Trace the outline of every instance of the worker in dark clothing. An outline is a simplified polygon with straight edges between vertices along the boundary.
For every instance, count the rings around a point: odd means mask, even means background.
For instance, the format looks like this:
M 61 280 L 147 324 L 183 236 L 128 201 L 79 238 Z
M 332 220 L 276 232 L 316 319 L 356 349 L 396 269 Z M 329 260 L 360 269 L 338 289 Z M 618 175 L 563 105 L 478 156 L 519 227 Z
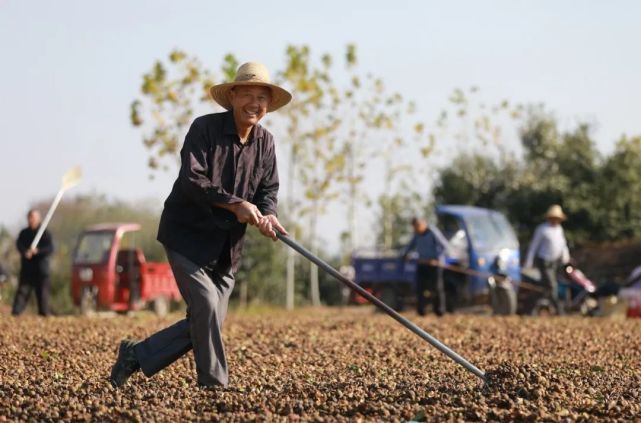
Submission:
M 413 218 L 412 223 L 414 230 L 414 236 L 404 251 L 402 255 L 404 261 L 410 252 L 414 250 L 418 253 L 418 259 L 416 275 L 417 313 L 422 316 L 425 315 L 425 290 L 429 289 L 432 300 L 434 313 L 438 316 L 445 314 L 446 307 L 444 283 L 441 270 L 438 265 L 441 256 L 447 246 L 447 241 L 440 231 L 435 227 L 429 227 L 426 221 L 420 218 Z
M 286 105 L 291 99 L 291 94 L 284 89 L 271 83 L 266 67 L 258 63 L 246 63 L 239 68 L 234 81 L 217 85 L 209 89 L 212 99 L 229 111 L 202 116 L 195 119 L 186 136 L 181 152 L 181 164 L 177 179 L 167 200 L 159 224 L 158 239 L 165 247 L 178 287 L 187 306 L 186 318 L 140 341 L 122 340 L 110 377 L 113 387 L 123 386 L 131 375 L 138 371 L 150 378 L 193 349 L 198 385 L 207 389 L 229 385 L 229 371 L 223 343 L 222 329 L 235 281 L 234 275 L 239 268 L 247 224 L 254 226 L 265 236 L 277 241 L 277 232 L 287 234 L 277 218 L 277 196 L 279 185 L 274 136 L 258 122 L 267 114 Z
M 13 303 L 12 314 L 16 316 L 23 312 L 28 302 L 32 289 L 35 289 L 39 315 L 46 317 L 49 313 L 48 305 L 50 284 L 49 273 L 49 257 L 54 249 L 51 235 L 45 230 L 36 247 L 31 249 L 31 244 L 37 233 L 41 223 L 41 214 L 36 210 L 30 210 L 27 215 L 28 227 L 22 230 L 19 235 L 16 244 L 21 256 L 21 267 L 18 286 Z

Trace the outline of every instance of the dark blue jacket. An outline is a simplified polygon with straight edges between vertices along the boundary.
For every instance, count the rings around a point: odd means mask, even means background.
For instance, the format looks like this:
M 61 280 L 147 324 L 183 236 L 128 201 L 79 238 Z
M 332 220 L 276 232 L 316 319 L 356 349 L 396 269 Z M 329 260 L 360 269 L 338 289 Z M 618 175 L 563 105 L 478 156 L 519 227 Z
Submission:
M 402 257 L 405 258 L 411 251 L 415 250 L 418 254 L 420 260 L 438 260 L 445 249 L 447 245 L 447 240 L 436 227 L 430 227 L 422 233 L 415 233 L 412 239 L 403 252 Z

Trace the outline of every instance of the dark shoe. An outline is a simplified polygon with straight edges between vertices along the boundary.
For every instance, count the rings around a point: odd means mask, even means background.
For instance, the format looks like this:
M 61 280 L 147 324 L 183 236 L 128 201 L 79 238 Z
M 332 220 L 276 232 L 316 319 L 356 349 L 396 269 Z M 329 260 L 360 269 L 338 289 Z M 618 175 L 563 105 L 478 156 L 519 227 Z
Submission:
M 128 340 L 122 340 L 118 350 L 118 357 L 111 371 L 110 382 L 115 387 L 119 387 L 125 384 L 128 378 L 134 373 L 140 369 L 140 366 L 136 357 L 134 348 L 136 342 Z

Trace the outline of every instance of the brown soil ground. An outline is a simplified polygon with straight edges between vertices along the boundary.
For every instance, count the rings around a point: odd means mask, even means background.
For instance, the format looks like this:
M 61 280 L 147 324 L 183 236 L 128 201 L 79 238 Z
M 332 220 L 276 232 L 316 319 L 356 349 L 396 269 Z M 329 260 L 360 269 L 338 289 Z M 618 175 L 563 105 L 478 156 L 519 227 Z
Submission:
M 364 309 L 305 309 L 289 314 L 282 312 L 231 315 L 224 330 L 232 381 L 228 389 L 202 390 L 196 386 L 194 365 L 191 353 L 151 379 L 136 373 L 125 387 L 115 390 L 107 381 L 118 341 L 124 337 L 141 338 L 181 317 L 158 319 L 152 316 L 101 318 L 62 317 L 43 319 L 28 315 L 18 319 L 0 315 L 0 419 L 31 421 L 123 421 L 299 420 L 330 421 L 388 421 L 461 419 L 466 421 L 561 420 L 636 420 L 641 416 L 641 323 L 637 320 L 614 320 L 571 317 L 551 318 L 497 318 L 486 316 L 408 317 L 487 372 L 490 383 L 486 385 L 385 315 Z

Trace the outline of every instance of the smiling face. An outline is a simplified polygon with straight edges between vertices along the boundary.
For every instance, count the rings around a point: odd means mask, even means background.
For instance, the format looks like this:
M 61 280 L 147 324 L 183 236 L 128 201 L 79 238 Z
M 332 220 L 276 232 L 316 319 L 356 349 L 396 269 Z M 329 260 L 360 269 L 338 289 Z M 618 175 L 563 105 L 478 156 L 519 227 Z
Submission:
M 229 98 L 232 106 L 235 121 L 238 128 L 247 128 L 256 125 L 265 115 L 271 100 L 271 89 L 261 86 L 238 86 L 230 91 Z

